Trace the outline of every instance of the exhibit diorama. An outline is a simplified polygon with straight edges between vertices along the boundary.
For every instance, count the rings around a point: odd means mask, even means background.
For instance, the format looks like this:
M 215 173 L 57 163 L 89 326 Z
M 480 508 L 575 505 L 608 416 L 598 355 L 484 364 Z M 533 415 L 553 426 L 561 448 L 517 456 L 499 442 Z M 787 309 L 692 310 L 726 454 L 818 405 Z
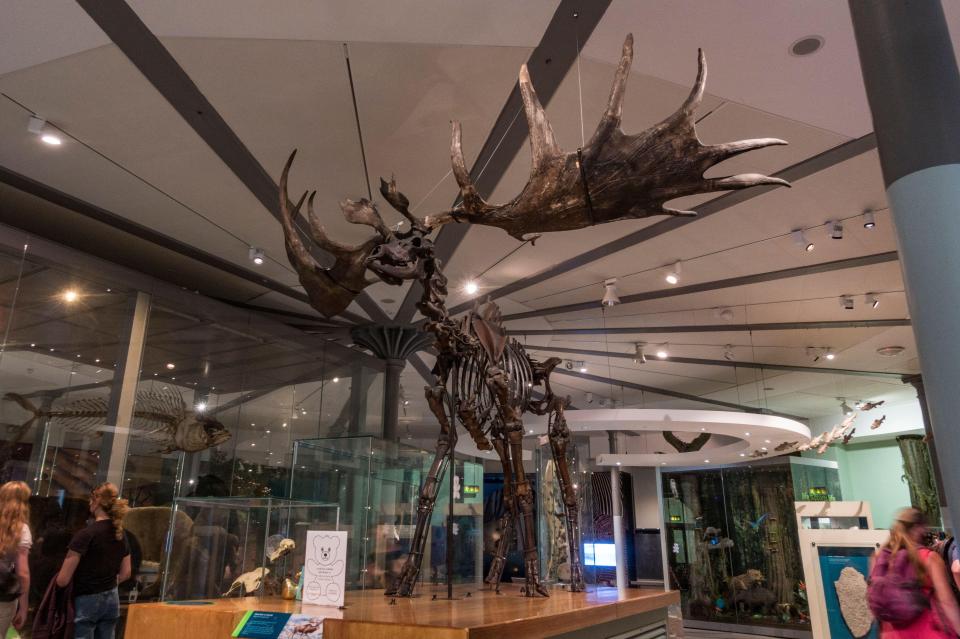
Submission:
M 951 532 L 954 436 L 936 426 L 950 422 L 951 303 L 956 299 L 948 230 L 933 225 L 958 181 L 923 173 L 952 166 L 938 109 L 960 86 L 949 30 L 960 34 L 960 4 L 929 1 L 906 18 L 893 0 L 843 3 L 663 1 L 307 2 L 0 0 L 0 480 L 30 486 L 30 605 L 34 612 L 88 516 L 88 496 L 102 481 L 114 482 L 131 508 L 124 521 L 135 576 L 121 585 L 120 636 L 150 639 L 185 631 L 211 637 L 699 637 L 698 631 L 806 638 L 879 636 L 864 595 L 869 558 L 900 507 L 920 508 L 936 532 Z M 935 59 L 950 90 L 919 91 L 931 78 L 903 70 Z M 913 89 L 921 116 L 886 106 L 884 91 Z

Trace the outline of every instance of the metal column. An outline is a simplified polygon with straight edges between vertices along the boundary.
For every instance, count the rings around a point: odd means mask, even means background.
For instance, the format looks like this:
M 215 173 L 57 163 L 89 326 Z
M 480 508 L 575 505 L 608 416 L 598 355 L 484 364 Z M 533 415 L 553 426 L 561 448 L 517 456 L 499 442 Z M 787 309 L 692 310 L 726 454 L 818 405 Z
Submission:
M 623 510 L 620 469 L 619 465 L 611 468 L 610 474 L 611 480 L 611 490 L 612 520 L 616 558 L 616 584 L 620 596 L 625 595 L 629 585 L 627 564 L 625 531 L 623 521 Z M 611 454 L 619 454 L 619 449 L 616 432 L 610 430 L 608 434 Z
M 937 456 L 942 460 L 960 460 L 960 431 L 952 425 L 960 410 L 960 393 L 956 393 L 956 382 L 960 377 L 960 341 L 956 328 L 960 320 L 960 229 L 957 224 L 957 210 L 960 205 L 960 121 L 956 110 L 960 100 L 960 79 L 950 35 L 941 4 L 936 0 L 849 0 L 862 71 L 873 118 L 887 194 L 899 240 L 900 256 L 920 359 Z M 957 530 L 956 508 L 960 500 L 960 464 L 950 463 L 941 466 L 944 496 L 951 508 L 942 515 Z
M 97 483 L 108 481 L 122 487 L 134 410 L 151 304 L 150 294 L 138 291 L 131 304 L 133 313 L 129 323 L 126 338 L 126 349 L 115 370 L 106 419 L 107 428 L 104 432 L 101 447 L 100 462 L 97 473 Z

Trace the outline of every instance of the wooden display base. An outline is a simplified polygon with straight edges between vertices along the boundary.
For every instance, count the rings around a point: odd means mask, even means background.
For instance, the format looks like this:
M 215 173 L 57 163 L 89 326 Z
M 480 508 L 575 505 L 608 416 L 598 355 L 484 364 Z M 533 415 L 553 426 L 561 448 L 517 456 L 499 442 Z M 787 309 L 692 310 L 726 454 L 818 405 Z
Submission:
M 584 630 L 584 637 L 609 637 L 624 631 L 618 627 L 636 627 L 665 620 L 667 606 L 679 602 L 679 593 L 652 589 L 631 589 L 621 598 L 614 588 L 592 588 L 584 594 L 552 589 L 550 598 L 528 598 L 521 596 L 519 586 L 504 585 L 499 595 L 489 590 L 473 591 L 470 597 L 458 589 L 459 600 L 432 599 L 430 594 L 410 599 L 384 597 L 381 591 L 348 592 L 344 609 L 309 606 L 301 606 L 300 602 L 269 598 L 221 599 L 199 606 L 158 603 L 133 604 L 128 609 L 126 637 L 137 639 L 227 638 L 247 610 L 294 612 L 325 617 L 323 639 L 533 639 L 575 635 Z

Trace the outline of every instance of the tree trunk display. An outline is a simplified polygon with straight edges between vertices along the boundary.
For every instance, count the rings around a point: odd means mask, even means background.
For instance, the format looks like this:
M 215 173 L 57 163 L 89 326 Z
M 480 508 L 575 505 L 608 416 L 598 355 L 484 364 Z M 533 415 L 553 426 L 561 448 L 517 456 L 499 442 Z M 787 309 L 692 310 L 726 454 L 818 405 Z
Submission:
M 908 484 L 911 500 L 911 505 L 924 513 L 931 525 L 938 525 L 941 519 L 940 512 L 938 494 L 931 461 L 928 446 L 921 435 L 903 435 L 896 438 L 903 458 L 903 478 Z

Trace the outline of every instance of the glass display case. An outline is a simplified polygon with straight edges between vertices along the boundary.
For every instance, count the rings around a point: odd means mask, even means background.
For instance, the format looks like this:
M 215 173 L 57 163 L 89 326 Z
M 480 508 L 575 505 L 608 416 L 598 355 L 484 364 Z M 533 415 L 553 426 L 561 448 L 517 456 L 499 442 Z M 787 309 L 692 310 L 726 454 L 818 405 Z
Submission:
M 225 596 L 278 596 L 287 577 L 295 582 L 304 563 L 307 530 L 340 530 L 340 507 L 335 503 L 269 498 L 236 498 L 190 497 L 176 499 L 172 507 L 163 562 L 161 598 L 165 600 L 201 599 Z
M 295 442 L 290 492 L 293 498 L 340 503 L 340 529 L 349 532 L 346 589 L 385 589 L 398 577 L 414 534 L 420 489 L 435 455 L 432 451 L 369 437 L 343 437 L 303 440 Z M 457 458 L 453 474 L 453 582 L 457 584 L 479 584 L 482 579 L 483 551 L 482 537 L 484 496 L 482 464 Z M 446 584 L 447 566 L 446 560 L 447 534 L 451 487 L 449 471 L 440 486 L 429 527 L 418 589 Z
M 798 501 L 839 501 L 843 499 L 839 475 L 838 465 L 836 461 L 798 457 L 790 457 L 791 473 L 795 498 Z
M 542 581 L 551 584 L 564 584 L 569 582 L 570 576 L 569 553 L 569 540 L 564 517 L 563 496 L 558 482 L 556 465 L 548 442 L 544 442 L 534 450 L 538 479 L 536 486 L 539 543 Z M 596 583 L 596 570 L 591 569 L 599 564 L 597 556 L 594 552 L 596 540 L 594 525 L 591 473 L 589 466 L 589 438 L 571 438 L 567 453 L 571 482 L 576 493 L 579 509 L 581 563 L 584 564 L 584 578 L 589 583 Z M 588 553 L 593 559 L 590 566 L 586 564 Z
M 798 540 L 793 474 L 798 466 L 785 459 L 752 464 L 663 472 L 662 481 L 667 554 L 672 585 L 681 590 L 684 618 L 700 621 L 809 631 L 809 608 Z

